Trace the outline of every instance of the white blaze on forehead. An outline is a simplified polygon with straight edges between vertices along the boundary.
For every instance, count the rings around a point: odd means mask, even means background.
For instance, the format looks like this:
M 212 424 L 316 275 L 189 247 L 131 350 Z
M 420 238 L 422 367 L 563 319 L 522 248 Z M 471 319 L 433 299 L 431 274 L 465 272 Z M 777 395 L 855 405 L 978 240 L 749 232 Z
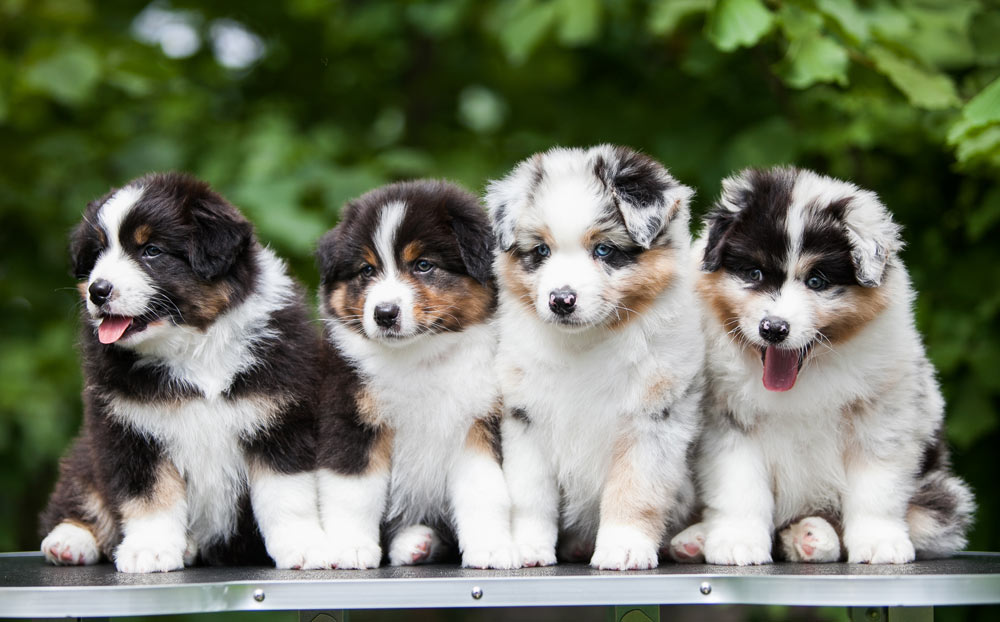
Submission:
M 98 213 L 98 220 L 100 225 L 107 235 L 109 247 L 120 245 L 119 236 L 120 226 L 126 216 L 141 197 L 144 191 L 144 187 L 137 185 L 122 187 L 106 202 L 102 205 Z
M 100 255 L 88 279 L 88 287 L 99 279 L 107 280 L 112 286 L 111 296 L 104 311 L 113 315 L 136 316 L 146 312 L 150 298 L 155 294 L 155 289 L 149 277 L 123 249 L 119 236 L 122 223 L 144 192 L 143 186 L 126 186 L 114 194 L 100 209 L 97 216 L 99 225 L 103 228 L 107 238 L 108 246 Z M 88 296 L 87 303 L 89 312 L 96 318 L 101 311 Z
M 384 205 L 379 216 L 379 223 L 374 235 L 375 251 L 382 263 L 384 274 L 394 274 L 396 270 L 394 255 L 394 245 L 397 233 L 406 211 L 405 203 L 397 201 Z
M 382 304 L 395 304 L 399 306 L 399 334 L 407 335 L 416 330 L 413 308 L 414 293 L 410 285 L 401 279 L 395 258 L 394 249 L 398 231 L 406 212 L 406 204 L 400 201 L 384 204 L 379 216 L 379 221 L 373 239 L 376 254 L 380 260 L 382 270 L 380 275 L 367 291 L 364 308 L 363 326 L 367 335 L 375 338 L 381 331 L 374 319 L 375 307 Z
M 574 176 L 544 184 L 536 196 L 536 203 L 541 218 L 557 246 L 564 249 L 581 248 L 583 237 L 599 222 L 602 206 L 602 196 L 596 192 L 594 187 L 586 177 Z

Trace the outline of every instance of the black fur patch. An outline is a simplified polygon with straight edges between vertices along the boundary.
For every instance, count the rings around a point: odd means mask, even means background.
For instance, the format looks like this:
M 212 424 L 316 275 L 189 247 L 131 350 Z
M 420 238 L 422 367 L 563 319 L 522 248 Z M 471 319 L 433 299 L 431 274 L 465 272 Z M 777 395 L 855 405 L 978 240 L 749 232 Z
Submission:
M 820 276 L 833 285 L 858 285 L 851 257 L 851 245 L 847 237 L 843 219 L 849 198 L 845 198 L 833 202 L 826 206 L 814 204 L 806 207 L 806 213 L 815 215 L 808 219 L 803 232 L 801 253 L 819 256 L 810 273 Z
M 789 251 L 790 242 L 784 227 L 795 181 L 794 173 L 786 169 L 775 169 L 770 171 L 749 170 L 743 176 L 748 185 L 740 190 L 738 196 L 729 196 L 727 200 L 739 207 L 738 211 L 732 211 L 720 203 L 705 217 L 708 233 L 703 266 L 704 271 L 714 272 L 721 267 L 734 274 L 745 276 L 753 269 L 761 269 L 764 279 L 755 285 L 755 289 L 771 291 L 779 289 L 785 277 L 785 267 Z
M 511 417 L 527 425 L 531 422 L 530 418 L 525 410 L 520 408 L 512 408 L 510 412 Z

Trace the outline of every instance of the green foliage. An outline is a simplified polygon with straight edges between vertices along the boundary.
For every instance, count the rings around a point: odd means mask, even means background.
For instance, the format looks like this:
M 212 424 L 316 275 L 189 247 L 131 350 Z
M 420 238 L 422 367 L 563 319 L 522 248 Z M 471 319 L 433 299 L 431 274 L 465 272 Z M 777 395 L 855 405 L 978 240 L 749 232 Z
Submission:
M 450 177 L 476 190 L 531 152 L 558 144 L 626 143 L 648 151 L 699 191 L 696 210 L 707 209 L 723 176 L 742 166 L 792 162 L 850 179 L 877 191 L 906 227 L 907 259 L 918 291 L 917 316 L 946 393 L 957 468 L 978 488 L 981 507 L 972 547 L 1000 549 L 998 502 L 990 493 L 997 462 L 1000 349 L 1000 248 L 996 245 L 1000 214 L 1000 6 L 985 0 L 561 0 L 358 2 L 315 0 L 269 3 L 175 1 L 153 5 L 185 23 L 200 47 L 179 52 L 139 29 L 142 6 L 120 0 L 0 0 L 0 269 L 0 549 L 35 547 L 34 516 L 51 485 L 56 459 L 78 422 L 80 379 L 73 347 L 78 296 L 67 273 L 65 238 L 87 201 L 149 169 L 184 169 L 206 178 L 243 209 L 303 281 L 316 285 L 310 250 L 345 200 L 387 180 L 418 176 Z M 223 65 L 213 48 L 212 33 L 234 21 L 261 39 L 264 55 L 245 67 Z

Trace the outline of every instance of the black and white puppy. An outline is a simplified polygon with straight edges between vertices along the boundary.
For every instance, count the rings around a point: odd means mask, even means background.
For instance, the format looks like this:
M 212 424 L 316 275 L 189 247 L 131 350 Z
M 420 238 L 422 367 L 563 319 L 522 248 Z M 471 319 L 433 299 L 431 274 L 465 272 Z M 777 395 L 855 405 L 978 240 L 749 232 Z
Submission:
M 704 522 L 687 529 L 672 542 L 674 557 L 724 564 L 759 564 L 772 560 L 772 532 L 778 531 L 776 556 L 795 561 L 837 561 L 845 548 L 848 562 L 903 563 L 916 558 L 946 556 L 962 548 L 973 511 L 972 495 L 964 483 L 950 473 L 943 431 L 943 400 L 910 310 L 915 296 L 901 258 L 900 229 L 875 194 L 848 183 L 792 167 L 747 171 L 724 181 L 722 196 L 708 217 L 698 248 L 703 270 L 694 269 L 707 323 L 709 386 L 706 422 L 697 470 L 705 511 Z
M 334 370 L 324 382 L 330 394 L 321 423 L 320 490 L 322 523 L 334 546 L 334 564 L 341 568 L 377 567 L 381 559 L 380 524 L 391 565 L 405 565 L 439 560 L 457 543 L 465 567 L 511 568 L 519 563 L 509 533 L 509 500 L 500 465 L 498 431 L 500 411 L 494 368 L 496 336 L 489 322 L 495 308 L 495 288 L 490 269 L 492 237 L 486 215 L 473 195 L 440 180 L 395 183 L 369 192 L 345 206 L 340 224 L 320 241 L 317 255 L 322 276 L 320 305 L 333 349 Z
M 489 184 L 486 199 L 498 241 L 495 266 L 500 286 L 498 321 L 500 332 L 498 366 L 505 412 L 502 424 L 505 473 L 512 501 L 512 532 L 525 566 L 555 564 L 558 535 L 560 557 L 607 569 L 643 569 L 657 566 L 660 542 L 686 524 L 695 494 L 686 456 L 698 429 L 704 345 L 690 275 L 689 188 L 677 182 L 659 162 L 626 148 L 603 145 L 587 149 L 553 149 L 522 161 L 507 177 Z
M 189 176 L 170 173 L 141 177 L 89 204 L 70 241 L 74 270 L 84 302 L 81 342 L 84 378 L 84 426 L 61 466 L 60 480 L 41 519 L 43 553 L 54 564 L 95 564 L 104 555 L 122 572 L 171 571 L 193 563 L 261 563 L 270 556 L 279 568 L 326 567 L 316 493 L 314 388 L 318 380 L 317 358 L 322 351 L 320 337 L 309 323 L 306 308 L 282 261 L 256 241 L 252 225 L 208 185 Z

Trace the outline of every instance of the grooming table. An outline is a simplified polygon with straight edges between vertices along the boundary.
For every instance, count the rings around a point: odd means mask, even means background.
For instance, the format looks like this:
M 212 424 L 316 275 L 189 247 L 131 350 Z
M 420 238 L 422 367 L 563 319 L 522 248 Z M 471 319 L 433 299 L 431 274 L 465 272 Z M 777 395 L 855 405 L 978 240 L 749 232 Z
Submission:
M 642 622 L 659 619 L 657 604 L 743 604 L 851 607 L 852 620 L 932 620 L 934 606 L 1000 604 L 1000 553 L 966 553 L 952 559 L 924 561 L 898 566 L 784 563 L 744 568 L 666 563 L 656 570 L 624 572 L 597 571 L 581 564 L 508 571 L 467 570 L 449 564 L 361 571 L 287 571 L 261 567 L 193 568 L 163 574 L 133 575 L 117 573 L 109 563 L 87 567 L 51 567 L 36 553 L 0 553 L 0 617 L 47 618 L 78 618 L 234 611 L 296 610 L 304 621 L 334 620 L 343 622 L 351 609 L 556 606 L 611 605 L 615 620 Z

